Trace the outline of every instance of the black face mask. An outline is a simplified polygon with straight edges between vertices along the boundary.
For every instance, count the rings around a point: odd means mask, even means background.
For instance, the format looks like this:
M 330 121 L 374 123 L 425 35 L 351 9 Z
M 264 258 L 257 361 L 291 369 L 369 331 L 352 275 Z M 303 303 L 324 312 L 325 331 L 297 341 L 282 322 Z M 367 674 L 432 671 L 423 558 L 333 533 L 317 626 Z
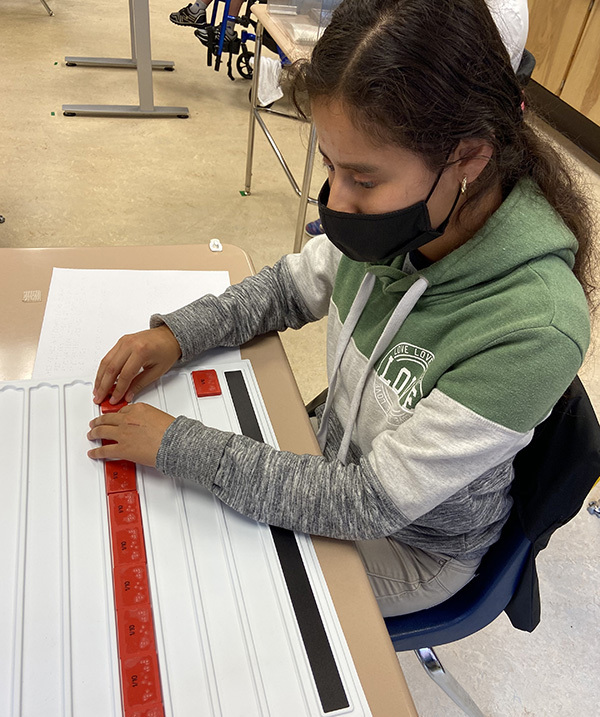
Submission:
M 383 263 L 426 244 L 442 235 L 447 227 L 461 193 L 460 189 L 446 219 L 434 230 L 431 225 L 427 204 L 441 177 L 443 169 L 438 175 L 426 199 L 399 210 L 381 214 L 358 214 L 335 211 L 327 207 L 330 190 L 328 179 L 322 186 L 318 199 L 319 213 L 325 234 L 336 247 L 352 260 L 360 262 Z

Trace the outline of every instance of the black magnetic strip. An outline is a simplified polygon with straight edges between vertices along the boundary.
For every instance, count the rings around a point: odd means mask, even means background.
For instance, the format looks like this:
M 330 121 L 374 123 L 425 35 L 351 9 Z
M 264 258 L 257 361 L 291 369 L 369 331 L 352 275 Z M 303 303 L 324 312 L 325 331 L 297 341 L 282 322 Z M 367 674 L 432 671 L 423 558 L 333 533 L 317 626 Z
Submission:
M 248 391 L 242 371 L 226 371 L 225 375 L 229 389 L 232 398 L 242 434 L 255 440 L 260 442 L 264 442 L 263 436 Z
M 348 701 L 308 577 L 294 533 L 286 529 L 270 526 L 272 534 L 296 616 L 324 713 L 332 712 L 350 706 Z
M 340 676 L 294 533 L 286 529 L 270 526 L 272 535 L 312 672 L 324 713 L 328 713 L 348 707 L 349 703 Z M 264 441 L 242 371 L 226 371 L 225 376 L 237 415 L 242 434 L 264 443 Z

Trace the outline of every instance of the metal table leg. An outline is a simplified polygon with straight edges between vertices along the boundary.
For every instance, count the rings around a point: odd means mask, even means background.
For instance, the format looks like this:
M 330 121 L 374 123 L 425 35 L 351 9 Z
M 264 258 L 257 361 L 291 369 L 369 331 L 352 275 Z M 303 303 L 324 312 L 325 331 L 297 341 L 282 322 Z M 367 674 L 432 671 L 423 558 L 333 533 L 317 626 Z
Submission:
M 260 62 L 262 46 L 263 31 L 263 27 L 259 20 L 257 24 L 252 85 L 251 92 L 251 106 L 249 123 L 246 170 L 245 185 L 245 193 L 248 195 L 251 191 L 251 185 L 255 132 L 255 124 L 257 116 L 258 90 L 258 79 L 260 68 Z
M 110 116 L 133 117 L 189 117 L 188 107 L 175 107 L 155 106 L 153 98 L 152 71 L 154 66 L 165 68 L 168 66 L 172 67 L 174 63 L 159 63 L 155 66 L 151 58 L 150 26 L 148 0 L 129 0 L 132 49 L 132 60 L 125 60 L 105 58 L 65 58 L 68 64 L 81 64 L 114 67 L 136 67 L 138 76 L 139 105 L 63 105 L 63 113 L 67 116 Z
M 40 1 L 46 10 L 49 16 L 53 16 L 54 14 L 52 10 L 48 5 L 46 1 L 47 0 L 40 0 Z
M 245 194 L 249 195 L 251 191 L 252 169 L 256 126 L 257 122 L 264 133 L 294 190 L 300 198 L 300 203 L 296 225 L 294 245 L 294 252 L 299 252 L 302 245 L 307 203 L 317 204 L 316 200 L 310 197 L 309 193 L 316 146 L 316 129 L 311 123 L 309 146 L 306 158 L 303 179 L 301 189 L 298 185 L 278 146 L 261 116 L 260 112 L 270 112 L 270 110 L 258 106 L 258 88 L 263 32 L 263 27 L 259 20 L 256 30 L 256 39 L 252 86 L 251 93 L 251 105 L 248 135 L 247 155 L 245 185 Z M 271 113 L 285 116 L 292 119 L 298 119 L 287 114 L 276 112 Z
M 116 68 L 137 69 L 137 60 L 132 58 L 101 58 L 87 57 L 65 56 L 65 62 L 67 66 L 78 66 L 101 67 Z M 168 61 L 152 60 L 152 69 L 160 69 L 170 71 L 174 68 L 174 62 Z
M 65 63 L 69 66 L 113 67 L 120 68 L 137 69 L 135 26 L 135 20 L 132 0 L 129 1 L 130 34 L 131 54 L 131 58 L 107 58 L 79 57 L 69 56 L 65 57 Z M 174 62 L 170 61 L 153 60 L 152 65 L 153 69 L 161 69 L 169 71 L 174 71 Z
M 309 143 L 305 164 L 298 215 L 297 217 L 293 253 L 301 251 L 303 240 L 307 206 L 309 199 L 309 194 L 317 140 L 316 129 L 314 123 L 311 124 Z

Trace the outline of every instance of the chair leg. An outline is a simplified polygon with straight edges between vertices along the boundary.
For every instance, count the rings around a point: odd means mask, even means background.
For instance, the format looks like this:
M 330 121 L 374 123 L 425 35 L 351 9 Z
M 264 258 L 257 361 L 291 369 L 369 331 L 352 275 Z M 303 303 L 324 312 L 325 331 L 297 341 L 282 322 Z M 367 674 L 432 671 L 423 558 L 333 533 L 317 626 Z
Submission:
M 46 1 L 47 0 L 40 0 L 40 1 L 46 10 L 48 14 L 48 15 L 53 16 L 54 14 L 50 7 L 48 5 Z
M 451 674 L 445 671 L 437 656 L 432 648 L 420 648 L 415 650 L 416 655 L 427 673 L 456 704 L 470 717 L 485 717 L 473 700 Z

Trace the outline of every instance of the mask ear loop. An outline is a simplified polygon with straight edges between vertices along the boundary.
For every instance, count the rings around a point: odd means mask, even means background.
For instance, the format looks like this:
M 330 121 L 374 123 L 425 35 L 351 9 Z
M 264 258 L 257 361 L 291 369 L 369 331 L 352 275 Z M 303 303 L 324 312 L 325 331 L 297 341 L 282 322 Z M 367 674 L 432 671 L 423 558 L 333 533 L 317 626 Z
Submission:
M 449 152 L 446 158 L 445 163 L 440 169 L 432 187 L 431 188 L 424 202 L 427 203 L 435 190 L 445 169 L 455 163 L 453 162 L 449 164 L 449 159 L 457 145 L 454 146 Z
M 439 225 L 435 231 L 441 234 L 445 231 L 449 223 L 450 219 L 459 200 L 460 196 L 466 193 L 467 183 L 467 178 L 465 175 L 461 182 L 459 190 L 456 195 L 454 202 L 445 220 Z M 440 171 L 433 186 L 424 202 L 427 203 L 439 181 L 440 178 L 445 168 L 444 166 Z
M 435 180 L 433 185 L 430 190 L 425 200 L 424 199 L 425 203 L 427 203 L 435 190 L 445 169 L 447 168 L 447 164 L 446 166 L 442 167 L 439 172 Z
M 451 208 L 445 220 L 439 225 L 435 231 L 438 232 L 443 233 L 446 229 L 449 223 L 451 217 L 455 209 L 460 197 L 465 193 L 466 189 L 466 177 L 464 177 L 461 183 L 459 190 L 456 195 L 455 199 Z
M 436 231 L 443 233 L 447 227 L 461 195 L 466 193 L 467 183 L 467 177 L 464 176 L 460 186 L 459 193 L 458 191 L 453 204 L 445 220 L 437 227 Z M 451 165 L 445 164 L 440 170 L 433 185 L 428 194 L 425 200 L 426 205 L 438 184 L 445 169 Z M 453 150 L 451 150 L 446 160 L 448 162 Z

